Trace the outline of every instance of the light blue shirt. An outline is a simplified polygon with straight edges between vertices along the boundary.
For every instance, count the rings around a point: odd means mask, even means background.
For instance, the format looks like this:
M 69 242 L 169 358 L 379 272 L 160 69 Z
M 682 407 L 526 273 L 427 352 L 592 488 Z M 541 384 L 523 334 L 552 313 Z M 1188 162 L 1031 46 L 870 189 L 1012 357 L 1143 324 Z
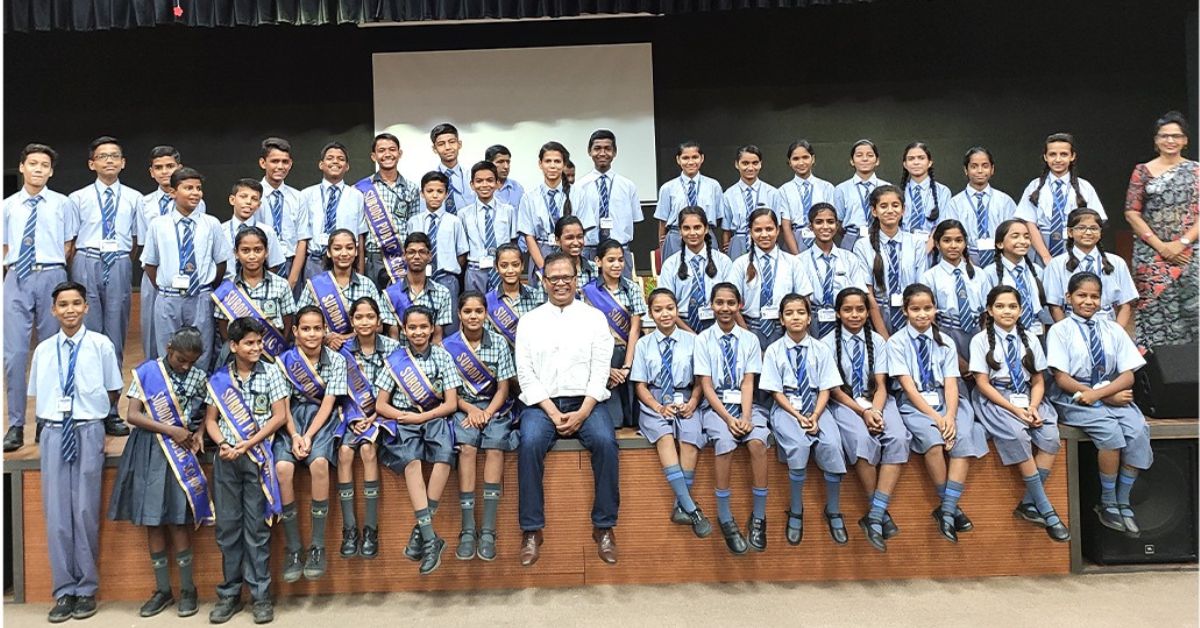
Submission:
M 893 241 L 899 242 L 897 254 L 899 261 L 899 288 L 901 292 L 910 284 L 919 282 L 928 265 L 928 256 L 925 251 L 926 238 L 920 235 L 902 231 L 898 231 L 894 237 L 889 237 L 882 229 L 879 233 L 879 256 L 883 271 L 883 283 L 877 286 L 873 269 L 877 252 L 872 248 L 869 236 L 864 233 L 855 241 L 854 250 L 867 271 L 867 283 L 876 287 L 876 296 L 886 295 L 888 272 L 891 268 L 888 253 L 889 243 Z
M 830 251 L 830 263 L 827 267 L 822 252 L 816 245 L 796 256 L 800 273 L 811 291 L 810 300 L 814 309 L 833 308 L 834 302 L 824 302 L 823 286 L 824 278 L 831 269 L 833 276 L 833 299 L 841 290 L 850 287 L 857 287 L 865 291 L 869 283 L 866 268 L 858 256 L 851 252 L 835 246 Z
M 952 198 L 948 209 L 943 205 L 942 212 L 944 219 L 955 219 L 962 223 L 967 231 L 966 238 L 969 248 L 973 253 L 977 253 L 981 245 L 980 239 L 991 241 L 983 243 L 989 250 L 993 249 L 996 230 L 1000 223 L 1015 217 L 1017 208 L 1012 198 L 1004 192 L 997 190 L 989 185 L 982 190 L 978 190 L 968 187 Z M 988 228 L 984 236 L 980 237 L 975 193 L 983 193 L 982 201 L 988 220 Z
M 1139 298 L 1126 262 L 1115 254 L 1109 253 L 1104 254 L 1113 267 L 1111 275 L 1104 273 L 1099 249 L 1095 248 L 1086 255 L 1076 246 L 1073 251 L 1078 263 L 1074 271 L 1068 271 L 1066 266 L 1070 256 L 1068 253 L 1055 257 L 1045 269 L 1043 280 L 1048 303 L 1071 310 L 1066 298 L 1067 287 L 1072 276 L 1087 271 L 1090 260 L 1092 271 L 1101 278 L 1101 310 L 1097 313 L 1107 319 L 1116 321 L 1115 307 L 1135 301 Z
M 230 252 L 231 259 L 226 268 L 225 278 L 233 279 L 235 275 L 236 247 L 236 236 L 242 225 L 255 226 L 262 230 L 267 236 L 267 250 L 266 269 L 274 268 L 286 261 L 286 257 L 278 237 L 269 223 L 255 223 L 255 218 L 253 214 L 250 219 L 243 223 L 236 218 L 232 218 L 221 225 L 221 232 L 226 241 L 225 244 Z
M 135 236 L 139 244 L 144 246 L 149 223 L 153 218 L 170 213 L 175 207 L 174 199 L 170 197 L 160 188 L 156 187 L 154 191 L 142 197 L 139 211 L 135 223 Z M 202 200 L 193 214 L 206 214 L 206 202 Z M 167 197 L 164 211 L 161 199 L 163 197 Z
M 36 398 L 35 413 L 39 421 L 62 422 L 63 414 L 59 412 L 59 402 L 63 397 L 62 385 L 68 367 L 70 353 L 64 344 L 68 338 L 77 345 L 75 380 L 75 393 L 72 398 L 72 416 L 75 421 L 103 420 L 110 413 L 109 391 L 119 391 L 124 387 L 113 343 L 104 335 L 81 327 L 74 336 L 68 337 L 62 331 L 39 343 L 33 354 L 27 393 Z
M 459 209 L 457 216 L 464 229 L 469 248 L 468 261 L 476 265 L 482 257 L 492 257 L 494 253 L 489 254 L 485 242 L 485 237 L 487 224 L 485 212 L 478 200 L 465 208 Z M 516 222 L 516 208 L 493 197 L 490 203 L 493 219 L 493 233 L 497 247 L 514 241 L 517 237 Z
M 697 280 L 691 260 L 697 257 L 701 259 L 701 279 L 703 285 L 704 305 L 710 301 L 711 291 L 714 285 L 728 280 L 733 263 L 725 254 L 715 248 L 708 250 L 716 267 L 716 276 L 710 277 L 706 274 L 707 260 L 704 253 L 696 254 L 684 246 L 680 252 L 672 255 L 663 262 L 658 279 L 658 287 L 669 289 L 675 294 L 680 312 L 688 312 L 693 283 Z M 687 265 L 687 279 L 680 279 L 678 275 L 681 262 Z
M 930 234 L 935 227 L 949 217 L 952 195 L 949 188 L 926 177 L 923 182 L 909 181 L 904 192 L 904 218 L 901 222 L 901 229 L 917 233 Z M 920 220 L 915 216 L 916 206 L 913 200 L 913 194 L 919 195 L 923 204 L 923 216 Z M 936 193 L 938 212 L 937 220 L 929 220 L 928 217 L 932 214 L 934 206 L 934 189 Z M 915 221 L 913 229 L 907 229 L 910 220 Z M 936 184 L 936 188 L 931 189 L 931 183 Z
M 1025 284 L 1030 293 L 1029 295 L 1022 294 L 1023 302 L 1023 307 L 1033 307 L 1035 314 L 1040 314 L 1044 308 L 1042 304 L 1046 298 L 1042 288 L 1044 284 L 1039 280 L 1043 275 L 1035 274 L 1035 270 L 1026 260 L 1022 260 L 1021 265 L 1024 269 Z M 1017 288 L 1014 269 L 1017 266 L 1001 255 L 997 255 L 1004 269 L 1002 282 L 997 282 L 997 272 L 995 264 L 982 268 L 983 272 L 982 284 L 980 289 L 985 296 L 999 283 Z
M 147 239 L 141 255 L 142 266 L 157 266 L 157 287 L 161 290 L 171 290 L 174 277 L 181 274 L 180 263 L 180 246 L 184 228 L 180 223 L 185 217 L 176 209 L 170 213 L 152 220 L 148 228 Z M 217 219 L 210 215 L 199 215 L 193 212 L 189 217 L 195 222 L 193 242 L 196 265 L 196 274 L 202 286 L 212 284 L 216 278 L 216 265 L 223 262 L 228 264 L 233 260 L 229 242 L 221 232 L 222 228 Z
M 1047 361 L 1050 368 L 1067 373 L 1083 383 L 1090 381 L 1093 367 L 1084 319 L 1074 313 L 1051 326 L 1047 339 Z M 1112 377 L 1120 373 L 1139 370 L 1146 363 L 1126 331 L 1114 321 L 1097 319 L 1096 329 L 1105 357 L 1107 376 Z
M 768 346 L 763 358 L 763 368 L 759 383 L 759 389 L 774 392 L 790 392 L 799 390 L 792 350 L 798 345 L 805 347 L 805 359 L 810 388 L 815 393 L 822 390 L 828 390 L 842 385 L 843 381 L 836 367 L 834 355 L 821 341 L 815 339 L 810 335 L 806 335 L 799 343 L 795 342 L 786 333 L 783 337 Z
M 302 191 L 300 197 L 300 219 L 297 229 L 297 241 L 309 240 L 308 256 L 321 256 L 327 248 L 327 238 L 333 231 L 325 231 L 325 209 L 330 193 L 331 183 L 325 180 L 318 184 L 311 186 Z M 364 200 L 360 191 L 343 181 L 336 184 L 340 191 L 335 212 L 334 229 L 348 229 L 357 236 L 367 232 L 364 208 Z
M 678 229 L 680 211 L 689 205 L 687 191 L 688 178 L 682 174 L 666 182 L 660 188 L 654 218 L 665 222 L 669 229 Z M 716 226 L 718 220 L 723 217 L 724 203 L 721 185 L 714 179 L 698 173 L 694 180 L 696 184 L 696 195 L 698 204 L 705 212 L 711 226 Z
M 281 184 L 279 188 L 272 188 L 265 176 L 260 182 L 263 188 L 263 192 L 260 206 L 254 216 L 255 224 L 264 222 L 269 225 L 274 225 L 272 209 L 274 192 L 278 191 L 281 196 L 281 206 L 282 212 L 281 229 L 278 235 L 285 257 L 293 257 L 298 239 L 298 233 L 300 226 L 305 219 L 301 213 L 301 193 L 295 188 L 285 183 Z
M 1011 380 L 1006 360 L 1007 337 L 1011 335 L 1015 340 L 1019 359 L 1023 359 L 1026 353 L 1015 328 L 1010 332 L 1005 331 L 997 325 L 993 326 L 995 345 L 992 354 L 999 367 L 993 370 L 987 363 L 989 337 L 986 331 L 981 331 L 971 339 L 969 364 L 971 372 L 987 374 L 990 381 L 995 385 L 999 382 L 1009 385 Z M 1044 372 L 1047 367 L 1047 360 L 1037 336 L 1026 329 L 1026 341 L 1033 356 L 1034 367 L 1037 374 Z M 1022 366 L 1022 371 L 1025 375 L 1025 382 L 1029 382 L 1031 377 L 1035 375 Z
M 517 181 L 510 177 L 496 191 L 494 195 L 495 198 L 515 208 L 519 207 L 525 192 L 524 187 Z
M 718 390 L 731 389 L 739 389 L 746 373 L 762 373 L 762 356 L 758 339 L 753 333 L 735 324 L 731 332 L 736 339 L 736 355 L 737 367 L 732 388 L 727 385 L 721 342 L 721 337 L 725 335 L 718 325 L 713 325 L 700 334 L 695 345 L 693 371 L 696 376 L 708 376 L 712 378 L 714 389 Z
M 35 227 L 35 264 L 65 264 L 65 243 L 71 240 L 78 229 L 77 216 L 67 196 L 44 187 L 38 194 L 43 199 L 37 203 L 37 219 Z M 9 248 L 3 262 L 6 266 L 15 265 L 20 255 L 25 228 L 32 209 L 26 202 L 30 197 L 24 186 L 17 193 L 3 200 L 3 244 Z
M 517 223 L 516 228 L 519 235 L 532 235 L 538 242 L 547 243 L 554 234 L 554 225 L 547 202 L 547 194 L 550 189 L 543 182 L 534 189 L 524 194 L 517 212 Z M 558 187 L 553 188 L 556 192 L 554 199 L 560 217 L 564 216 L 565 197 L 561 183 Z M 573 209 L 577 208 L 578 187 L 571 187 L 570 194 Z M 596 225 L 589 225 L 583 216 L 579 216 L 585 230 Z
M 608 236 L 624 245 L 630 244 L 634 235 L 634 224 L 643 221 L 644 217 L 635 184 L 629 179 L 616 173 L 611 169 L 606 173 L 602 174 L 594 170 L 578 182 L 573 188 L 578 191 L 578 209 L 581 214 L 586 210 L 586 214 L 594 217 L 597 229 L 587 231 L 585 243 L 589 245 L 599 244 L 600 210 L 600 177 L 605 175 L 609 191 L 609 215 L 613 222 Z
M 651 334 L 640 337 L 635 348 L 635 356 L 630 376 L 633 381 L 645 382 L 652 387 L 657 386 L 662 368 L 662 341 L 668 337 L 656 328 Z M 678 391 L 690 390 L 693 385 L 693 359 L 697 338 L 695 334 L 677 328 L 669 337 L 673 340 L 672 350 L 671 371 L 673 386 Z
M 848 383 L 853 381 L 853 365 L 851 345 L 856 340 L 863 343 L 862 350 L 863 361 L 862 376 L 864 392 L 874 374 L 888 374 L 888 355 L 886 342 L 880 334 L 872 332 L 872 343 L 873 361 L 866 345 L 865 328 L 861 330 L 856 334 L 852 334 L 843 326 L 841 330 L 841 337 L 842 347 L 840 364 L 841 372 L 845 374 L 843 381 Z M 838 356 L 837 347 L 837 333 L 828 333 L 821 341 L 834 356 Z
M 1078 207 L 1075 191 L 1070 184 L 1070 174 L 1059 178 L 1047 173 L 1045 182 L 1037 196 L 1037 204 L 1030 202 L 1029 198 L 1037 187 L 1041 179 L 1037 178 L 1031 181 L 1024 190 L 1018 202 L 1016 217 L 1029 222 L 1034 222 L 1043 233 L 1049 233 L 1053 212 L 1054 181 L 1062 180 L 1062 191 L 1066 198 L 1066 209 L 1064 217 L 1064 228 L 1066 224 L 1065 215 L 1069 215 L 1070 211 Z M 1087 207 L 1098 212 L 1103 220 L 1107 221 L 1107 215 L 1093 186 L 1084 178 L 1076 178 Z
M 783 297 L 790 293 L 809 295 L 812 291 L 805 274 L 801 271 L 797 256 L 787 253 L 777 246 L 769 253 L 765 253 L 755 245 L 748 254 L 744 255 L 733 261 L 728 279 L 737 286 L 743 297 L 743 315 L 755 318 L 761 317 L 760 308 L 764 305 L 778 307 Z M 774 263 L 774 280 L 771 304 L 760 304 L 764 272 L 764 256 L 771 258 Z M 747 280 L 748 270 L 751 254 L 754 256 L 756 274 L 752 282 Z
M 721 221 L 722 229 L 728 230 L 738 234 L 749 234 L 749 214 L 760 205 L 771 208 L 780 222 L 785 218 L 790 220 L 790 216 L 785 209 L 778 190 L 760 179 L 751 186 L 740 180 L 724 191 Z M 746 203 L 746 190 L 750 190 L 753 207 L 747 208 Z
M 428 234 L 431 215 L 436 215 L 438 227 L 433 262 L 436 273 L 447 272 L 458 275 L 462 270 L 457 256 L 467 254 L 470 248 L 465 230 L 458 216 L 447 212 L 444 205 L 435 212 L 431 212 L 427 209 L 409 218 L 408 229 L 410 234 L 419 232 Z
M 465 207 L 476 202 L 476 196 L 469 184 L 470 180 L 469 170 L 464 169 L 460 162 L 454 168 L 450 169 L 439 163 L 436 170 L 448 176 L 450 183 L 448 193 L 453 196 L 456 213 Z M 422 196 L 420 207 L 422 214 L 427 212 L 428 208 Z M 447 205 L 444 201 L 443 208 Z
M 794 226 L 807 227 L 809 223 L 807 213 L 804 209 L 803 196 L 803 186 L 806 181 L 811 187 L 811 201 L 809 207 L 818 203 L 828 203 L 836 207 L 835 198 L 835 185 L 812 174 L 806 180 L 797 175 L 790 181 L 780 186 L 779 191 L 784 213 L 792 222 Z
M 107 190 L 112 190 L 116 213 L 114 238 L 117 242 L 117 252 L 126 254 L 132 250 L 137 219 L 143 194 L 124 185 L 118 180 L 111 186 L 106 186 L 97 179 L 90 185 L 74 192 L 69 197 L 76 214 L 76 222 L 78 226 L 76 245 L 79 249 L 94 249 L 99 251 L 104 235 L 101 204 Z
M 855 226 L 859 227 L 860 232 L 864 232 L 869 221 L 871 210 L 869 203 L 869 192 L 864 196 L 858 183 L 864 181 L 870 183 L 870 191 L 889 183 L 872 174 L 869 179 L 863 180 L 856 174 L 836 186 L 834 193 L 834 204 L 837 210 L 838 218 L 844 228 Z M 905 199 L 907 212 L 907 199 Z
M 965 258 L 956 267 L 943 260 L 923 273 L 920 282 L 930 287 L 934 293 L 936 308 L 937 306 L 939 324 L 946 320 L 953 321 L 953 327 L 957 328 L 959 319 L 958 298 L 954 273 L 956 269 L 962 269 L 962 278 L 966 288 L 969 305 L 975 317 L 985 309 L 986 295 L 984 288 L 984 274 L 982 269 L 976 267 L 973 279 L 968 273 Z M 973 328 L 964 331 L 972 331 L 979 328 L 974 317 L 972 319 Z
M 947 334 L 941 334 L 943 345 L 939 345 L 932 334 L 932 327 L 920 334 L 910 325 L 906 325 L 891 336 L 887 342 L 888 353 L 887 360 L 890 377 L 911 376 L 919 390 L 921 385 L 921 366 L 918 360 L 917 336 L 923 335 L 928 338 L 932 365 L 933 379 L 938 389 L 943 388 L 946 377 L 959 377 L 958 354 L 953 338 Z

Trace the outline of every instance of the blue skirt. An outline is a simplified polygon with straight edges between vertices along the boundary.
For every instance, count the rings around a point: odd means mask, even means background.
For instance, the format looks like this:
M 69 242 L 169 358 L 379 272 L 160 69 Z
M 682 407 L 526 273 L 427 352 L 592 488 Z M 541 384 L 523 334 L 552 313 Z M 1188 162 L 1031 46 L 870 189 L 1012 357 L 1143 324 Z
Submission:
M 139 526 L 182 525 L 192 523 L 193 516 L 187 497 L 177 480 L 158 441 L 158 434 L 135 427 L 128 438 L 119 465 L 117 478 L 111 497 L 108 514 L 108 518 L 115 521 L 127 521 Z

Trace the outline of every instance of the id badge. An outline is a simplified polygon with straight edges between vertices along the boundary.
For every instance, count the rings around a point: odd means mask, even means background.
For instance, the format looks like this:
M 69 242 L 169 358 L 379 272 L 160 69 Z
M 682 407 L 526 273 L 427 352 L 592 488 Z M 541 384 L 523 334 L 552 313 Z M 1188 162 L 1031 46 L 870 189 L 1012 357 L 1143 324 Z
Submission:
M 549 246 L 558 246 L 557 237 L 553 234 L 549 234 L 545 237 Z
M 975 246 L 978 251 L 990 251 L 994 250 L 995 246 L 995 241 L 992 239 L 977 239 L 975 242 Z
M 329 241 L 329 234 L 325 233 L 318 233 L 313 236 L 313 240 L 316 245 L 323 247 L 327 246 Z
M 679 406 L 686 404 L 685 396 L 680 392 L 675 392 L 672 398 L 672 404 Z
M 802 239 L 809 240 L 815 240 L 815 235 L 814 231 L 810 228 L 806 227 L 801 227 L 800 234 Z
M 73 399 L 68 397 L 58 399 L 57 410 L 60 414 L 66 414 L 72 412 L 73 404 Z
M 483 270 L 491 269 L 495 266 L 495 261 L 493 257 L 481 257 L 478 264 L 480 269 Z
M 924 230 L 914 230 L 912 233 L 915 235 L 920 236 L 921 239 L 925 240 L 929 238 L 931 232 Z
M 760 308 L 760 318 L 774 320 L 779 318 L 779 308 L 775 306 L 764 306 Z
M 927 404 L 936 409 L 940 406 L 941 400 L 937 391 L 925 391 L 920 393 L 921 397 Z
M 706 305 L 699 308 L 699 316 L 701 320 L 714 320 L 714 313 L 711 307 Z
M 1009 396 L 1009 400 L 1012 405 L 1020 409 L 1028 409 L 1030 406 L 1030 400 L 1028 395 L 1016 393 Z
M 903 307 L 903 297 L 902 293 L 892 293 L 890 296 L 890 307 Z
M 836 321 L 836 314 L 834 310 L 830 308 L 823 308 L 818 311 L 818 321 L 824 323 L 830 323 Z
M 173 277 L 171 283 L 171 287 L 176 290 L 187 290 L 190 285 L 190 280 L 189 276 L 180 274 Z
M 269 410 L 269 404 L 267 396 L 263 394 L 257 394 L 253 396 L 253 413 L 257 415 L 265 415 Z
M 797 395 L 788 395 L 787 398 L 789 402 L 792 406 L 797 412 L 802 412 L 802 407 L 803 405 L 801 397 Z
M 119 244 L 118 240 L 114 238 L 114 239 L 101 239 L 99 250 L 103 253 L 110 253 L 119 252 Z
M 614 219 L 611 217 L 604 218 L 599 218 L 599 225 L 600 229 L 608 230 L 612 230 L 614 226 Z
M 741 405 L 741 390 L 726 390 L 722 391 L 721 398 L 722 404 L 727 406 L 732 405 Z
M 855 400 L 859 407 L 863 410 L 869 410 L 873 408 L 872 402 L 864 397 L 857 397 Z
M 1029 331 L 1033 332 L 1035 335 L 1039 336 L 1043 335 L 1044 331 L 1044 325 L 1039 321 L 1034 323 L 1029 327 Z

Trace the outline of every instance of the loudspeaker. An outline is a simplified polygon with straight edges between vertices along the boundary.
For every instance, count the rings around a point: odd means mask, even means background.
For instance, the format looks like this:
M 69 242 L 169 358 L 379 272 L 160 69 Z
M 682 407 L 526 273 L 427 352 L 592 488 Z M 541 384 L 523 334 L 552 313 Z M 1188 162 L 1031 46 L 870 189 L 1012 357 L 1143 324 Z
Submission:
M 1184 345 L 1171 345 L 1155 347 L 1144 356 L 1148 364 L 1140 370 L 1134 390 L 1136 402 L 1146 415 L 1155 418 L 1195 418 L 1200 400 L 1200 389 L 1198 385 L 1198 344 Z
M 1141 529 L 1141 537 L 1134 539 L 1102 526 L 1093 510 L 1099 499 L 1100 492 L 1096 448 L 1089 442 L 1079 443 L 1080 500 L 1081 506 L 1082 554 L 1095 564 L 1172 563 L 1197 562 L 1197 464 L 1198 441 L 1194 439 L 1158 439 L 1151 441 L 1155 459 L 1150 469 L 1141 473 L 1133 488 L 1130 500 Z

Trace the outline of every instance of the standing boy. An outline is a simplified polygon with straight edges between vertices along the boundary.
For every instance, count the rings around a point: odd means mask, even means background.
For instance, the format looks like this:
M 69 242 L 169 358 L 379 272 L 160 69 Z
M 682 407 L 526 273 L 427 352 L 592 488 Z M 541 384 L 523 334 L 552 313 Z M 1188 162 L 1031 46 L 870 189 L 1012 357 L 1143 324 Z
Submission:
M 511 151 L 504 145 L 496 144 L 488 148 L 485 152 L 485 161 L 490 161 L 496 166 L 497 176 L 497 189 L 494 195 L 497 199 L 515 208 L 519 207 L 521 198 L 524 194 L 524 189 L 521 184 L 510 176 L 512 157 Z
M 344 145 L 338 142 L 330 142 L 322 148 L 318 166 L 323 175 L 322 182 L 302 190 L 300 205 L 300 220 L 297 230 L 296 264 L 304 258 L 303 275 L 298 283 L 293 285 L 297 298 L 309 279 L 324 272 L 324 258 L 330 234 L 337 229 L 345 228 L 360 236 L 367 231 L 363 210 L 364 200 L 362 193 L 355 187 L 346 185 L 344 178 L 349 169 L 348 151 Z M 360 273 L 364 271 L 363 250 L 360 246 L 356 268 Z M 292 275 L 296 275 L 294 266 Z
M 516 208 L 494 197 L 498 178 L 497 167 L 489 161 L 480 161 L 471 168 L 471 186 L 476 195 L 476 202 L 461 210 L 459 216 L 465 231 L 469 246 L 467 272 L 465 282 L 467 290 L 475 290 L 485 294 L 499 285 L 499 276 L 495 268 L 495 256 L 498 246 L 513 242 L 516 237 Z
M 403 153 L 399 139 L 391 133 L 381 133 L 374 138 L 371 157 L 378 167 L 378 171 L 354 184 L 364 195 L 364 216 L 368 229 L 365 241 L 366 260 L 365 264 L 366 274 L 382 290 L 393 281 L 385 265 L 384 255 L 391 258 L 393 265 L 399 265 L 403 258 L 403 243 L 408 231 L 408 219 L 420 210 L 420 193 L 417 185 L 403 177 L 398 170 L 398 162 Z M 372 213 L 368 197 L 373 189 L 384 211 L 377 215 Z
M 588 146 L 588 152 L 594 165 L 594 170 L 588 174 L 575 186 L 579 195 L 580 213 L 588 212 L 597 216 L 598 229 L 587 231 L 585 242 L 584 257 L 594 257 L 596 245 L 607 239 L 614 239 L 622 244 L 625 260 L 623 276 L 633 278 L 633 260 L 629 247 L 634 235 L 635 223 L 640 222 L 644 219 L 635 184 L 631 180 L 612 171 L 612 167 L 617 151 L 614 132 L 601 128 L 590 135 Z
M 259 227 L 267 236 L 267 257 L 266 268 L 276 268 L 285 263 L 285 258 L 279 237 L 269 224 L 254 222 L 261 203 L 262 187 L 259 182 L 248 178 L 243 178 L 234 183 L 228 200 L 232 208 L 231 219 L 222 224 L 222 234 L 231 252 L 236 251 L 236 237 L 241 230 L 251 227 Z M 230 263 L 226 268 L 225 278 L 235 278 L 234 264 Z
M 253 224 L 269 224 L 280 239 L 281 249 L 286 261 L 272 270 L 289 281 L 289 285 L 295 290 L 303 271 L 303 257 L 296 265 L 297 229 L 300 219 L 300 192 L 284 182 L 292 167 L 291 146 L 287 140 L 275 137 L 267 137 L 261 144 L 259 166 L 265 173 L 261 183 L 263 189 L 262 202 Z
M 443 123 L 434 127 L 430 133 L 433 151 L 438 155 L 440 163 L 437 171 L 446 176 L 448 180 L 447 186 L 449 191 L 445 200 L 445 211 L 450 214 L 457 214 L 458 210 L 475 201 L 474 196 L 468 185 L 468 180 L 459 162 L 459 156 L 462 146 L 457 128 L 449 123 Z
M 449 330 L 457 329 L 457 305 L 463 270 L 466 265 L 469 247 L 465 231 L 461 222 L 455 214 L 449 212 L 445 205 L 450 197 L 450 184 L 446 175 L 437 171 L 431 171 L 421 178 L 421 193 L 427 210 L 409 218 L 408 233 L 424 233 L 429 237 L 431 260 L 429 276 L 436 282 L 446 287 L 451 294 L 451 319 Z M 459 207 L 464 208 L 475 201 L 472 194 L 470 202 Z

